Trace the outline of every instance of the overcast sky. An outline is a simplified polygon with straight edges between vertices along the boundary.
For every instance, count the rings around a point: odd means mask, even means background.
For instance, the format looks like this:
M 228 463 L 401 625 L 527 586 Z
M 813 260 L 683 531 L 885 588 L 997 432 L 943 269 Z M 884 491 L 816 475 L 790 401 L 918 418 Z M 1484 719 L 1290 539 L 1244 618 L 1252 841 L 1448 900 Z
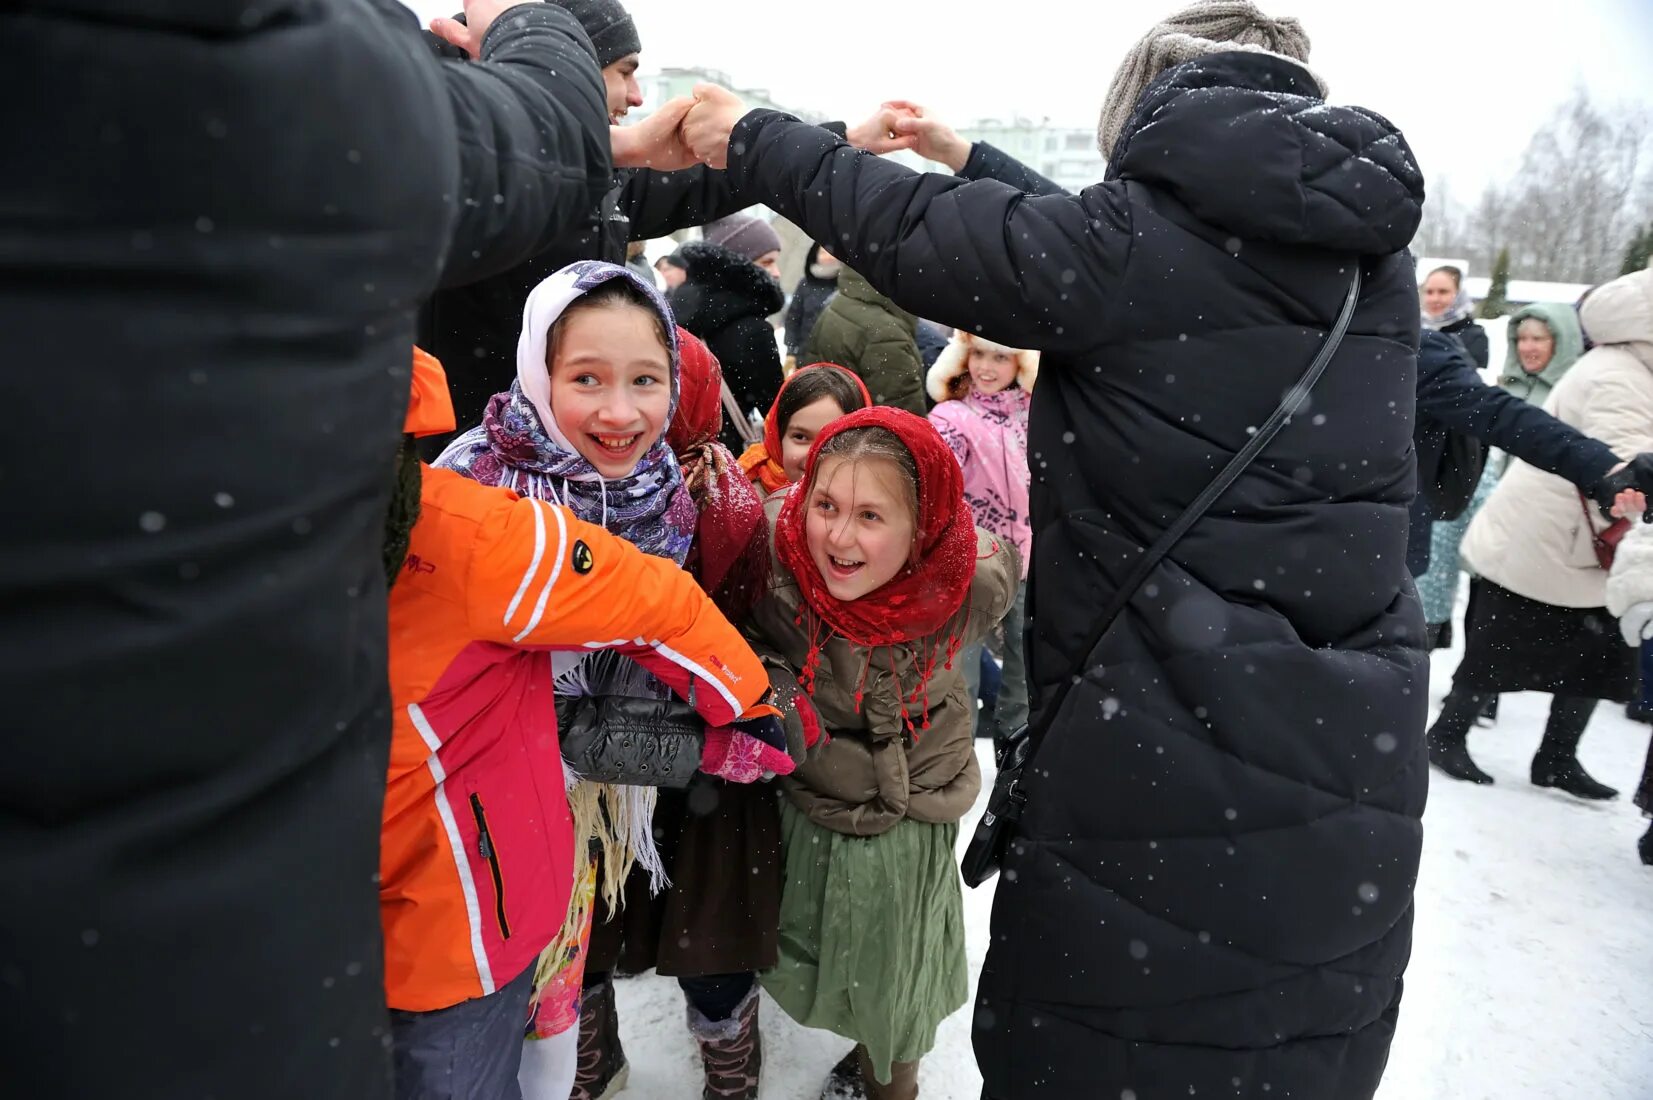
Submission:
M 862 118 L 886 98 L 913 98 L 952 122 L 1019 113 L 1068 125 L 1093 126 L 1103 94 L 1124 52 L 1144 32 L 1154 12 L 1175 10 L 1176 4 L 1132 4 L 1129 15 L 1107 10 L 1115 5 L 1069 0 L 804 0 L 633 0 L 628 5 L 643 37 L 643 69 L 695 65 L 722 69 L 739 85 L 769 88 L 778 101 L 840 117 Z M 1582 82 L 1597 98 L 1653 105 L 1653 0 L 1572 0 L 1568 3 L 1426 3 L 1419 0 L 1263 0 L 1264 11 L 1298 16 L 1314 41 L 1312 64 L 1330 84 L 1332 101 L 1363 105 L 1390 117 L 1406 133 L 1431 184 L 1446 175 L 1459 201 L 1513 169 L 1534 126 Z M 410 0 L 425 17 L 459 7 L 456 0 Z

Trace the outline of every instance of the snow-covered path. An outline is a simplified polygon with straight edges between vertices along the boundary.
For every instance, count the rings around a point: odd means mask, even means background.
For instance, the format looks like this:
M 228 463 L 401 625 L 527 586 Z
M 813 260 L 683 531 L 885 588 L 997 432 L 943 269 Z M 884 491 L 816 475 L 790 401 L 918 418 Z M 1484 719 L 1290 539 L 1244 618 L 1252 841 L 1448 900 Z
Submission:
M 1543 727 L 1547 696 L 1506 695 L 1497 728 L 1472 733 L 1470 748 L 1499 783 L 1486 789 L 1435 777 L 1430 794 L 1413 951 L 1400 1027 L 1380 1100 L 1648 1100 L 1653 1097 L 1653 870 L 1638 863 L 1634 843 L 1647 824 L 1627 801 L 1641 771 L 1650 733 L 1609 704 L 1598 709 L 1580 751 L 1589 772 L 1625 792 L 1617 802 L 1590 805 L 1529 785 L 1525 770 Z M 633 1069 L 627 1100 L 695 1100 L 700 1073 L 675 983 L 652 975 L 619 982 L 622 1035 Z M 802 1030 L 766 1001 L 764 1100 L 814 1100 L 825 1075 L 849 1044 L 828 1033 Z M 921 1093 L 930 1100 L 977 1100 L 981 1088 L 971 1052 L 968 1007 L 947 1021 L 921 1076 Z M 986 952 L 991 893 L 965 891 L 971 971 L 977 973 Z M 1458 653 L 1437 654 L 1432 687 L 1435 703 L 1445 694 Z

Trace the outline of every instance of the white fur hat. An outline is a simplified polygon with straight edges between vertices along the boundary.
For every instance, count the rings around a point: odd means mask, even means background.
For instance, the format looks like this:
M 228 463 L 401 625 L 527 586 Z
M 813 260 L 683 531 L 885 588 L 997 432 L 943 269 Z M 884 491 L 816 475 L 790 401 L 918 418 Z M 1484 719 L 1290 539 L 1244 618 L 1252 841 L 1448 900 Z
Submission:
M 949 390 L 953 380 L 967 373 L 969 353 L 972 347 L 1009 352 L 1017 357 L 1018 365 L 1016 382 L 1025 392 L 1032 393 L 1037 377 L 1040 357 L 1038 351 L 1010 348 L 957 328 L 951 339 L 927 374 L 926 387 L 931 398 L 938 403 L 953 398 Z

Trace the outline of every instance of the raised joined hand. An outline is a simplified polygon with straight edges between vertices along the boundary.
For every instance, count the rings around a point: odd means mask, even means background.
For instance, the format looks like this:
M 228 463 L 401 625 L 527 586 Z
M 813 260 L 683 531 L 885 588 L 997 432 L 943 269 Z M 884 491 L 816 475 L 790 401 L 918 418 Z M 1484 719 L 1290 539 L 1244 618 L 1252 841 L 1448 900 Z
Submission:
M 974 144 L 963 139 L 941 119 L 930 114 L 921 106 L 908 100 L 891 100 L 882 105 L 894 114 L 893 131 L 912 142 L 911 148 L 926 159 L 943 164 L 956 173 L 961 170 L 969 157 Z
M 680 129 L 685 117 L 697 101 L 689 96 L 682 96 L 667 102 L 647 118 L 635 124 L 623 126 L 611 126 L 611 146 L 614 165 L 618 168 L 649 168 L 661 171 L 673 171 L 691 167 L 698 163 L 696 156 L 683 141 Z
M 693 88 L 695 102 L 682 123 L 681 136 L 683 142 L 700 162 L 719 170 L 726 169 L 731 131 L 747 111 L 743 101 L 727 89 L 715 84 L 703 83 Z

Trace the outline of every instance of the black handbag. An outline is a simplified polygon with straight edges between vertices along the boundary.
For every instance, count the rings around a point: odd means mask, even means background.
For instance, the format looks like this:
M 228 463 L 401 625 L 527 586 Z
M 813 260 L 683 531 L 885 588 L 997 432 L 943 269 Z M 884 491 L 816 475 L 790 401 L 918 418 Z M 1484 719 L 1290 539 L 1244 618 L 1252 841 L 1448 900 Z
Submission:
M 1304 403 L 1326 369 L 1346 333 L 1358 301 L 1362 281 L 1358 263 L 1340 314 L 1313 362 L 1263 426 L 1257 430 L 1214 479 L 1148 549 L 1110 599 L 1086 645 L 1079 650 L 1078 662 L 1060 681 L 1050 701 L 1042 707 L 1037 734 L 1025 725 L 1002 738 L 996 745 L 997 775 L 985 810 L 961 860 L 961 873 L 966 885 L 975 888 L 999 873 L 1028 799 L 1026 781 L 1035 751 L 1062 707 L 1068 693 L 1090 663 L 1090 656 L 1141 585 L 1186 533 L 1231 486 Z

